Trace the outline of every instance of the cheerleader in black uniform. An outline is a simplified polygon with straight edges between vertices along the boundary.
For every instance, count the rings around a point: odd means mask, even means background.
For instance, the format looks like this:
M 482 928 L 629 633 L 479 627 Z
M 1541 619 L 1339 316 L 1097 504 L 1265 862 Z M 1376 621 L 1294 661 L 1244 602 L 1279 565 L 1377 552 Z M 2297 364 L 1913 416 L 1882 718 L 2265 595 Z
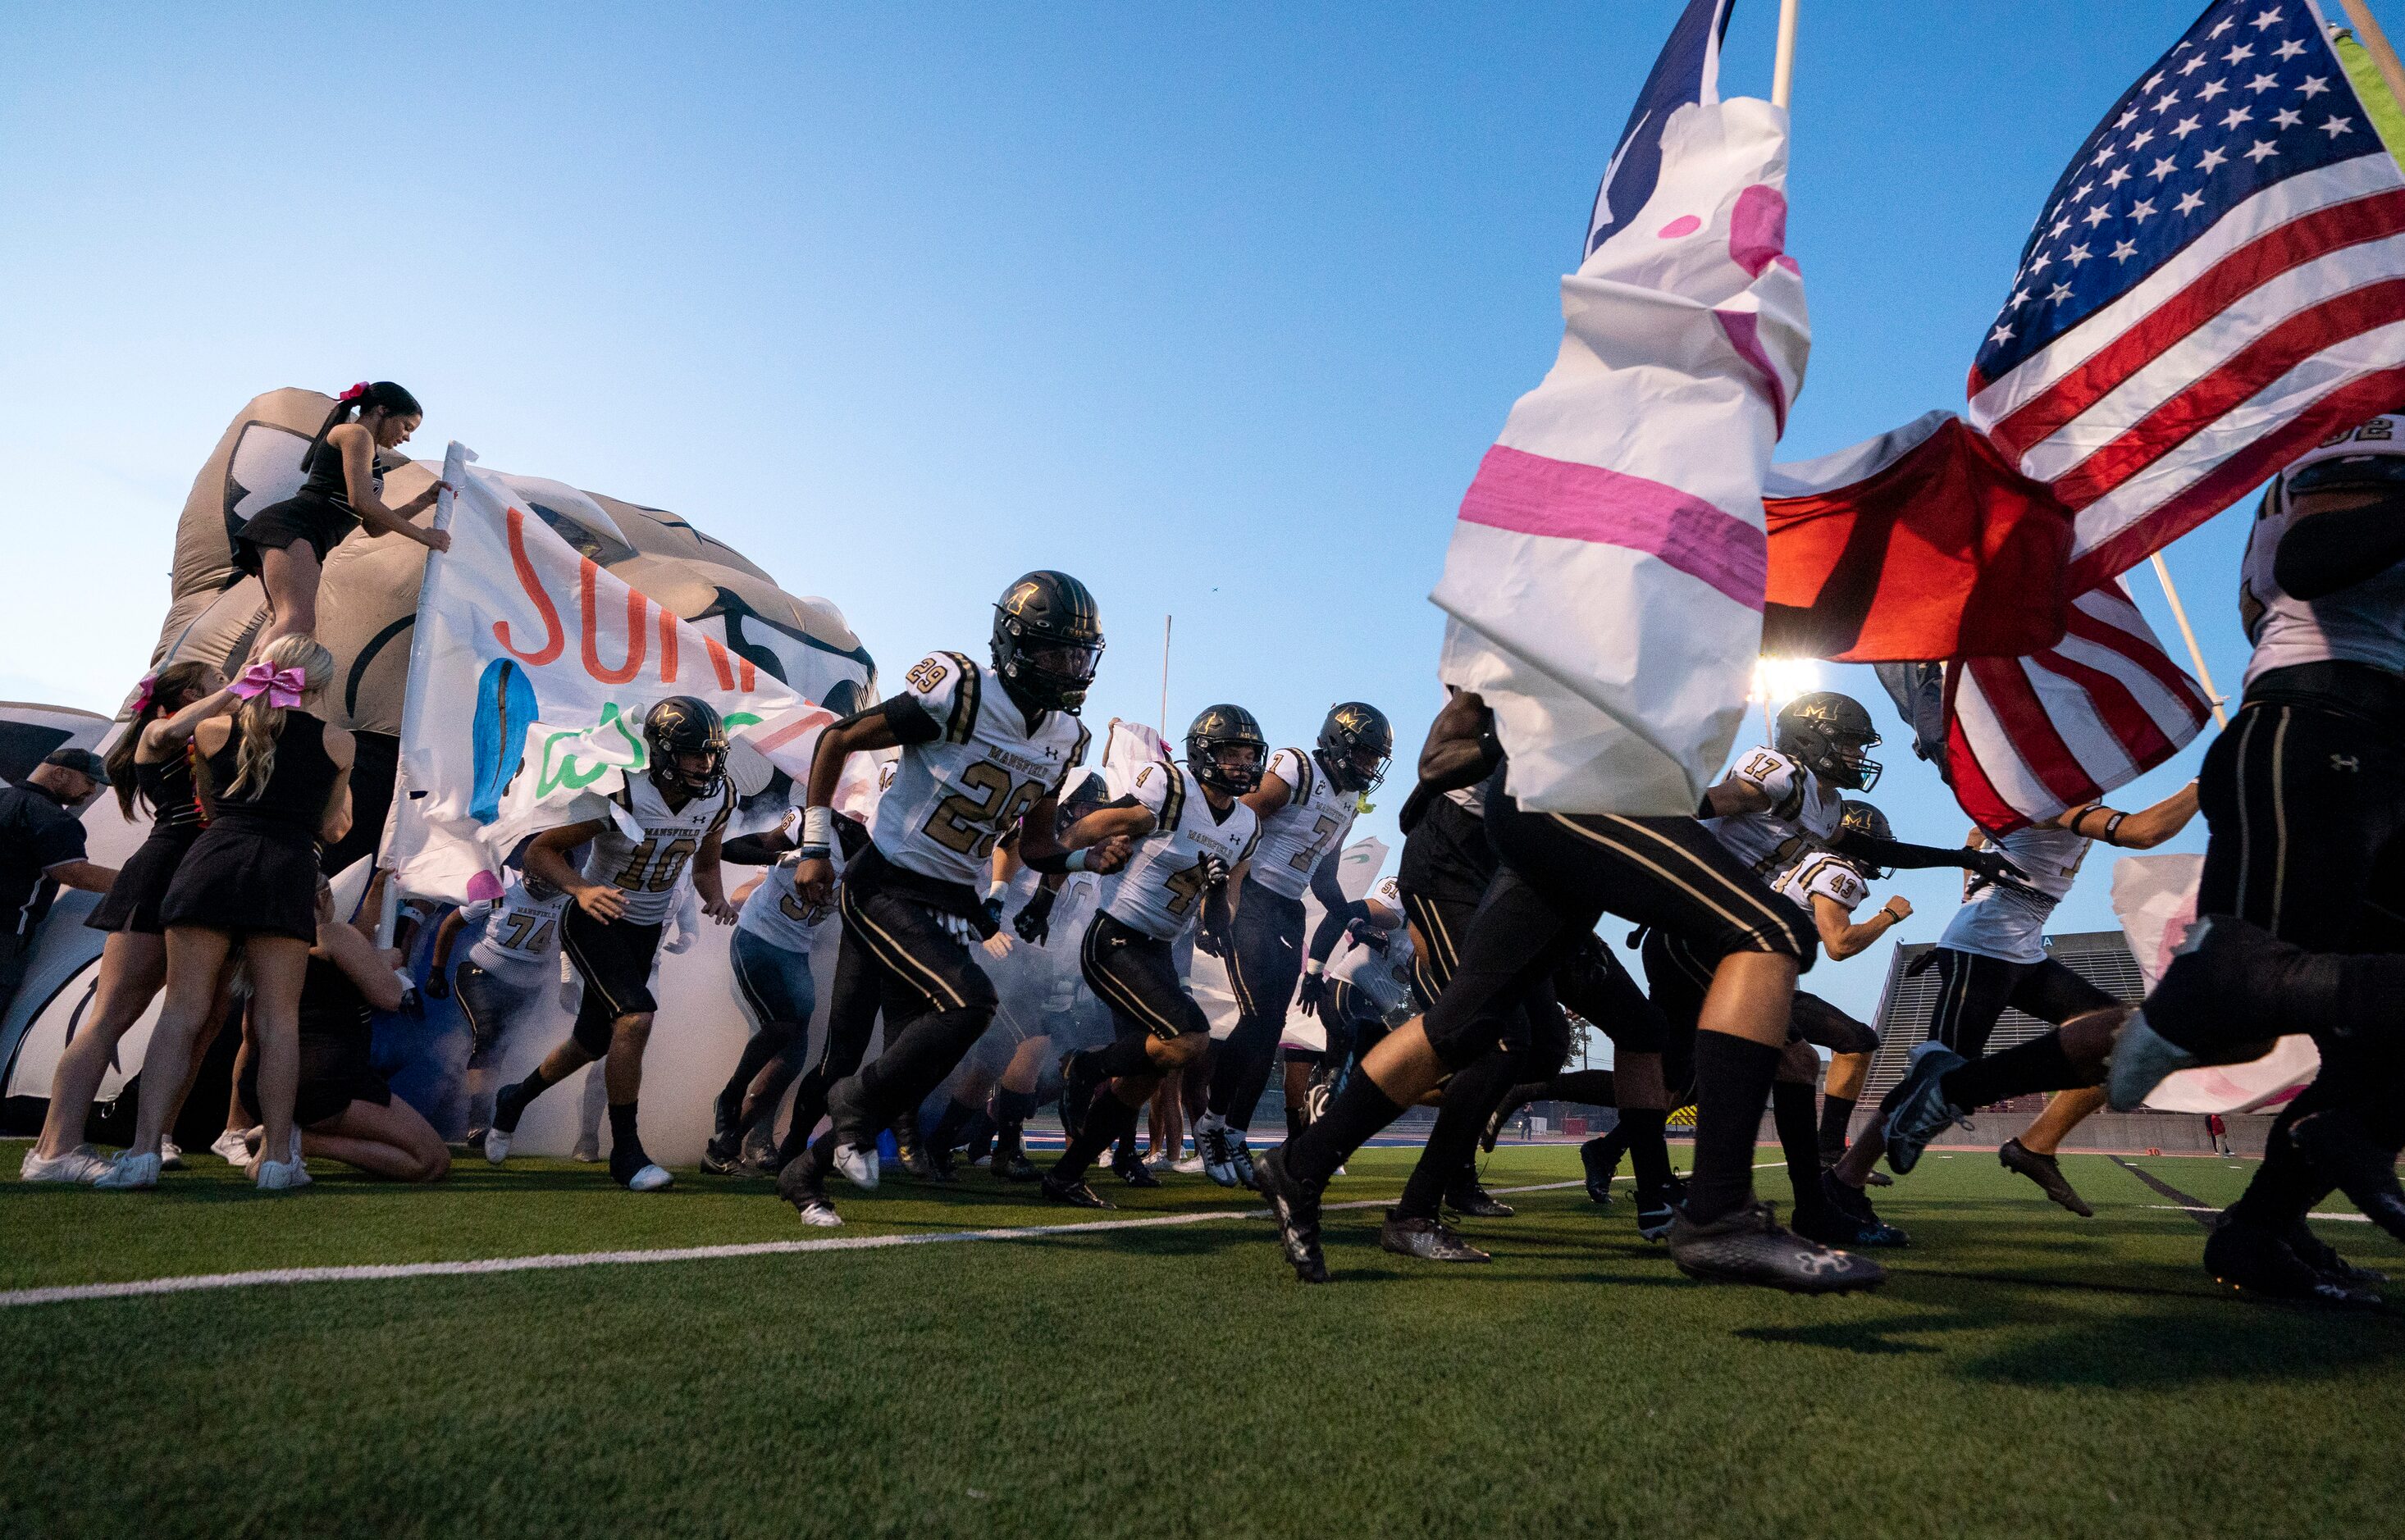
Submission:
M 412 394 L 392 382 L 361 383 L 344 392 L 305 453 L 301 466 L 307 477 L 297 495 L 254 514 L 232 539 L 232 564 L 261 578 L 274 614 L 262 641 L 316 631 L 315 606 L 322 566 L 336 544 L 364 524 L 370 537 L 394 533 L 438 552 L 450 548 L 447 532 L 416 526 L 410 520 L 433 505 L 445 485 L 439 481 L 398 510 L 384 504 L 378 454 L 405 442 L 421 423 L 422 410 Z
M 189 754 L 193 734 L 203 721 L 227 714 L 237 704 L 219 668 L 204 661 L 172 665 L 145 679 L 135 698 L 135 715 L 108 755 L 107 768 L 124 817 L 132 821 L 137 791 L 153 817 L 149 833 L 85 924 L 107 933 L 90 1015 L 70 1042 L 57 1065 L 42 1136 L 24 1159 L 20 1177 L 26 1181 L 91 1182 L 107 1165 L 83 1142 L 87 1116 L 121 1038 L 148 1006 L 166 978 L 166 950 L 158 909 L 180 863 L 202 830 Z
M 302 1130 L 303 1154 L 338 1159 L 377 1177 L 414 1183 L 434 1182 L 448 1173 L 449 1154 L 439 1133 L 407 1101 L 397 1101 L 371 1061 L 373 1011 L 399 1009 L 404 994 L 398 949 L 378 949 L 363 928 L 337 919 L 332 893 L 321 883 L 316 897 L 316 943 L 310 950 L 299 1000 L 298 1085 L 292 1118 Z M 261 1097 L 255 1057 L 240 1081 L 243 1099 L 255 1103 Z M 380 888 L 387 875 L 381 872 L 359 907 L 361 916 L 378 914 Z
M 207 720 L 195 731 L 199 788 L 209 820 L 175 875 L 161 909 L 167 953 L 166 1001 L 145 1056 L 144 1073 L 148 1084 L 179 1090 L 188 1077 L 194 1045 L 216 998 L 218 974 L 238 944 L 251 984 L 249 1015 L 264 1141 L 253 1172 L 260 1188 L 277 1190 L 304 1183 L 292 1115 L 298 1075 L 298 1011 L 310 946 L 316 939 L 317 843 L 338 841 L 350 827 L 349 777 L 355 740 L 302 708 L 333 675 L 333 655 L 312 637 L 291 634 L 274 639 L 232 686 L 243 703 L 231 719 Z M 94 1184 L 110 1190 L 148 1187 L 158 1182 L 160 1136 L 177 1112 L 178 1095 L 143 1097 L 134 1142 Z

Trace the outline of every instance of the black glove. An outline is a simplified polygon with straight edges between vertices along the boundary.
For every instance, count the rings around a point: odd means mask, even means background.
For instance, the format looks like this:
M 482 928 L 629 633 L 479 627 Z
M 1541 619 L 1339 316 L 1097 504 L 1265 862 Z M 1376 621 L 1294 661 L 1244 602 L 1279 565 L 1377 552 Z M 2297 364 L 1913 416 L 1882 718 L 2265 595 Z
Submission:
M 1022 941 L 1042 946 L 1048 938 L 1050 915 L 1056 896 L 1054 889 L 1039 887 L 1035 893 L 1015 917 L 1014 927 Z
M 1306 1016 L 1317 1016 L 1329 995 L 1329 982 L 1323 973 L 1306 972 L 1301 982 L 1299 1000 L 1300 1008 Z
M 438 968 L 431 970 L 423 987 L 423 992 L 427 998 L 439 1001 L 449 998 L 451 988 L 447 969 Z
M 1990 881 L 2010 881 L 2027 885 L 2027 874 L 2000 851 L 1983 848 L 1965 852 L 1963 868 Z
M 986 923 L 981 928 L 983 936 L 990 937 L 999 931 L 1004 916 L 1004 900 L 999 894 L 985 899 L 982 906 Z
M 1365 919 L 1356 919 L 1347 925 L 1347 935 L 1353 943 L 1382 955 L 1388 949 L 1390 933 L 1372 925 Z

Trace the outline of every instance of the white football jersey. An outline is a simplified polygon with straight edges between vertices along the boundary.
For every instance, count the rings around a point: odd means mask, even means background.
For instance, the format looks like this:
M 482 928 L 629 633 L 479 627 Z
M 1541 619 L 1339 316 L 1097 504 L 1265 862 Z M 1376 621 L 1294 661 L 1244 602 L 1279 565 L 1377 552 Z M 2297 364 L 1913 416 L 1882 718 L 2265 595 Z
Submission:
M 2012 962 L 2033 963 L 2046 958 L 2042 936 L 2059 901 L 2068 893 L 2093 841 L 2060 829 L 2022 828 L 1990 842 L 2027 874 L 2027 882 L 1989 882 L 1966 875 L 1966 897 L 1937 944 L 1948 948 Z
M 1279 896 L 1299 899 L 1307 889 L 1313 872 L 1329 852 L 1343 843 L 1358 809 L 1358 797 L 1335 788 L 1310 751 L 1287 748 L 1274 752 L 1267 769 L 1292 789 L 1287 805 L 1262 820 L 1250 877 Z
M 1779 893 L 1809 913 L 1813 913 L 1812 898 L 1822 895 L 1839 903 L 1849 917 L 1868 898 L 1869 888 L 1858 870 L 1840 859 L 1825 852 L 1813 853 L 1781 875 L 1774 885 Z
M 1045 712 L 1032 730 L 992 670 L 957 652 L 938 651 L 921 659 L 907 675 L 907 688 L 943 732 L 935 741 L 903 747 L 893 782 L 878 802 L 870 831 L 883 859 L 907 871 L 983 893 L 992 848 L 1044 796 L 1057 794 L 1085 754 L 1091 734 L 1076 717 L 1058 711 Z
M 499 898 L 469 906 L 469 917 L 483 919 L 482 932 L 469 951 L 469 959 L 489 973 L 519 974 L 545 968 L 558 948 L 558 925 L 570 898 L 562 890 L 546 899 L 537 899 L 527 890 L 520 878 L 513 875 Z
M 724 829 L 738 798 L 731 777 L 723 777 L 716 795 L 691 797 L 681 808 L 671 809 L 648 774 L 629 773 L 619 791 L 608 799 L 586 792 L 577 803 L 576 818 L 601 821 L 603 829 L 592 841 L 584 874 L 588 880 L 612 885 L 627 895 L 625 918 L 642 925 L 665 924 L 679 905 L 679 889 L 688 879 L 692 858 L 707 839 Z M 612 801 L 641 827 L 641 840 L 630 839 L 610 814 Z
M 2280 541 L 2297 521 L 2288 507 L 2288 487 L 2297 471 L 2329 459 L 2369 455 L 2405 455 L 2405 415 L 2376 417 L 2317 446 L 2288 467 L 2251 530 L 2242 567 L 2241 618 L 2255 650 L 2243 677 L 2248 684 L 2269 670 L 2307 663 L 2332 661 L 2358 662 L 2394 673 L 2405 673 L 2405 564 L 2396 565 L 2352 586 L 2312 601 L 2294 598 L 2279 587 L 2274 569 Z
M 1404 912 L 1398 880 L 1394 874 L 1380 877 L 1368 897 L 1397 917 L 1396 926 L 1382 932 L 1386 944 L 1383 951 L 1357 943 L 1349 931 L 1340 939 L 1326 970 L 1329 978 L 1359 984 L 1384 968 L 1408 979 L 1413 950 L 1408 924 L 1403 921 Z
M 792 852 L 769 866 L 740 909 L 737 926 L 781 948 L 808 954 L 823 924 L 835 923 L 835 903 L 812 904 L 798 893 L 794 882 L 797 856 Z M 789 809 L 778 827 L 789 842 L 798 844 L 803 821 L 800 808 Z M 839 875 L 843 864 L 842 842 L 837 839 L 829 857 Z
M 1765 879 L 1794 866 L 1807 855 L 1825 847 L 1837 833 L 1843 819 L 1842 793 L 1826 786 L 1789 756 L 1765 746 L 1749 751 L 1731 773 L 1731 777 L 1757 787 L 1768 796 L 1772 805 L 1760 811 L 1701 820 L 1724 845 Z
M 1252 850 L 1259 828 L 1256 814 L 1238 800 L 1222 818 L 1208 805 L 1203 788 L 1188 768 L 1160 762 L 1138 769 L 1128 792 L 1156 817 L 1156 830 L 1136 843 L 1105 909 L 1117 920 L 1157 939 L 1174 940 L 1192 925 L 1200 914 L 1203 893 L 1214 872 L 1231 871 Z

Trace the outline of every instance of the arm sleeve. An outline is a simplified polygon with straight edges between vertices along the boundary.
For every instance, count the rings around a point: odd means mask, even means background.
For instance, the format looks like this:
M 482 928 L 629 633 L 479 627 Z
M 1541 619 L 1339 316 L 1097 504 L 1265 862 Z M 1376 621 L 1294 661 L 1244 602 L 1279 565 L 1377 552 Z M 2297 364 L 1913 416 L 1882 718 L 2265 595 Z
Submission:
M 2283 591 L 2305 601 L 2324 597 L 2373 578 L 2405 557 L 2405 493 L 2398 493 L 2364 507 L 2314 514 L 2298 520 L 2283 535 L 2274 557 L 2274 578 Z
M 1324 964 L 1332 953 L 1337 941 L 1353 919 L 1366 916 L 1366 904 L 1346 898 L 1337 877 L 1342 852 L 1332 851 L 1315 867 L 1309 885 L 1314 897 L 1318 898 L 1327 910 L 1311 938 L 1308 952 L 1309 959 Z
M 1965 858 L 1975 853 L 1966 847 L 1940 847 L 1868 837 L 1851 830 L 1843 832 L 1828 847 L 1838 853 L 1898 870 L 1965 866 Z

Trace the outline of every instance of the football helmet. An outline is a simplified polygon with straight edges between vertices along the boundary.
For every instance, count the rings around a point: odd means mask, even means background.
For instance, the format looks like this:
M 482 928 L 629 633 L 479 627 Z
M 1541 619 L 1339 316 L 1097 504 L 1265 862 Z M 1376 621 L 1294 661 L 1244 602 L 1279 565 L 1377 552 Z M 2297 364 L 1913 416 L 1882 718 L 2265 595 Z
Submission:
M 1383 783 L 1393 751 L 1395 735 L 1384 712 L 1365 702 L 1341 702 L 1330 708 L 1319 732 L 1315 754 L 1332 783 L 1342 791 L 1362 795 Z
M 1869 791 L 1876 783 L 1882 768 L 1864 752 L 1882 741 L 1864 706 L 1839 692 L 1807 693 L 1788 704 L 1777 716 L 1773 747 L 1816 774 L 1848 790 Z
M 1867 838 L 1892 840 L 1893 836 L 1891 824 L 1881 810 L 1866 801 L 1849 798 L 1843 800 L 1839 834 L 1853 833 Z M 1883 880 L 1892 875 L 1889 870 L 1867 861 L 1848 856 L 1843 858 L 1867 880 Z
M 1185 738 L 1185 749 L 1189 769 L 1200 783 L 1229 795 L 1241 796 L 1258 788 L 1266 768 L 1269 748 L 1256 718 L 1246 709 L 1228 703 L 1208 707 L 1195 718 Z
M 692 796 L 714 795 L 724 780 L 729 738 L 719 712 L 707 702 L 690 695 L 674 695 L 656 702 L 644 716 L 643 729 L 648 774 L 659 790 L 682 789 Z M 689 771 L 681 761 L 687 755 L 703 755 L 707 767 L 699 772 Z
M 1026 706 L 1077 714 L 1081 709 L 1104 644 L 1094 599 L 1084 584 L 1065 573 L 1036 569 L 1015 581 L 996 603 L 992 639 L 992 664 L 1014 696 Z

